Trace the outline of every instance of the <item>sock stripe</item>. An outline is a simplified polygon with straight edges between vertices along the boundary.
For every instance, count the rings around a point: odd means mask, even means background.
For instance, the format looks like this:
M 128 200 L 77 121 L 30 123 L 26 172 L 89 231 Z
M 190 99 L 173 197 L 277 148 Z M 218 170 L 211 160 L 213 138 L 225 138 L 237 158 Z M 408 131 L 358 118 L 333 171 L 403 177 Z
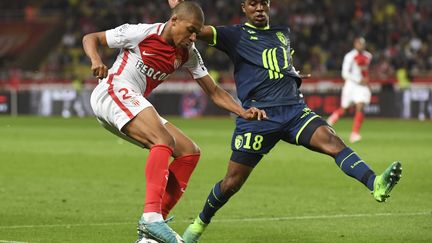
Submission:
M 351 153 L 343 159 L 339 166 L 341 167 L 339 168 L 342 168 L 344 161 L 350 157 L 352 155 L 356 153 L 354 152 Z
M 214 187 L 212 190 L 212 193 L 215 199 L 220 202 L 222 203 L 225 201 L 220 200 L 216 195 L 214 191 Z

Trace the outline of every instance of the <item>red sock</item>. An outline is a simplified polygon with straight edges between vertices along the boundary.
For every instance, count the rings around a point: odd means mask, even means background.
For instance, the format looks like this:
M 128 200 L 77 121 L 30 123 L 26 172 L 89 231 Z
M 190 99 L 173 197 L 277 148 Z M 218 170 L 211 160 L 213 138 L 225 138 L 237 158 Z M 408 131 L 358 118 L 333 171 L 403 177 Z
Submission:
M 342 115 L 343 117 L 344 112 L 345 112 L 343 108 L 338 108 L 340 109 L 335 110 L 331 115 L 328 120 L 331 124 L 335 124 Z
M 359 131 L 361 127 L 364 117 L 364 114 L 365 113 L 356 111 L 354 116 L 354 120 L 352 130 L 353 133 L 359 133 Z
M 165 220 L 171 210 L 182 196 L 186 188 L 191 175 L 195 168 L 197 164 L 201 154 L 193 154 L 176 158 L 169 166 L 169 177 L 164 196 L 162 202 L 162 215 Z
M 163 195 L 167 184 L 168 176 L 168 166 L 170 158 L 173 152 L 171 148 L 165 145 L 155 145 L 150 148 L 150 153 L 148 157 L 145 169 L 146 181 L 146 194 L 145 199 L 144 212 L 156 212 L 161 213 L 161 207 Z
M 336 113 L 338 118 L 342 116 L 344 113 L 344 109 L 343 108 L 340 108 L 334 112 Z

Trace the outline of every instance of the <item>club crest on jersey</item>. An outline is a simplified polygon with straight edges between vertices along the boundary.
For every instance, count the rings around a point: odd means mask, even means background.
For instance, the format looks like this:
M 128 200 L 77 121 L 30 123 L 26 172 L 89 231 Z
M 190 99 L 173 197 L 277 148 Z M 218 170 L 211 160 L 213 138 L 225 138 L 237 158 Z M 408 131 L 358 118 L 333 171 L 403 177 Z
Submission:
M 243 144 L 243 136 L 241 135 L 237 135 L 235 139 L 235 143 L 234 145 L 236 149 L 242 148 L 241 147 Z
M 281 43 L 286 46 L 288 44 L 287 40 L 285 36 L 282 32 L 277 32 L 276 35 Z

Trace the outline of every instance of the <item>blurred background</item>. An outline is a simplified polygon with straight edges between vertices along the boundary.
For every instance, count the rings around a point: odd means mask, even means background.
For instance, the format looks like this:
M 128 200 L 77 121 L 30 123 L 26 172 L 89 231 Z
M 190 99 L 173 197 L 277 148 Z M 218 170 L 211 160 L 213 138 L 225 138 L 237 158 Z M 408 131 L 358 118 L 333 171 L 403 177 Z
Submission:
M 288 24 L 291 30 L 291 46 L 295 50 L 294 59 L 296 69 L 305 74 L 311 72 L 312 78 L 303 81 L 302 89 L 308 105 L 319 114 L 326 116 L 338 107 L 340 102 L 340 91 L 343 84 L 340 72 L 344 54 L 352 49 L 353 37 L 363 35 L 367 41 L 367 48 L 374 56 L 370 71 L 373 94 L 372 101 L 365 111 L 367 116 L 426 120 L 432 118 L 432 0 L 276 0 L 271 2 L 271 24 Z M 125 23 L 149 23 L 166 21 L 171 13 L 166 0 L 115 0 L 111 1 L 93 0 L 34 0 L 0 1 L 0 114 L 52 116 L 92 116 L 89 101 L 91 91 L 97 83 L 90 70 L 90 64 L 82 49 L 81 41 L 84 34 L 113 28 Z M 193 117 L 209 115 L 230 115 L 215 107 L 202 92 L 186 72 L 180 72 L 173 75 L 148 98 L 162 115 L 177 115 L 185 117 Z M 245 22 L 240 6 L 240 0 L 227 0 L 209 1 L 199 0 L 206 16 L 206 23 L 213 25 L 237 24 Z M 198 47 L 211 74 L 225 89 L 236 95 L 232 72 L 232 65 L 225 54 L 198 42 Z M 106 65 L 111 67 L 119 50 L 107 49 L 101 50 Z

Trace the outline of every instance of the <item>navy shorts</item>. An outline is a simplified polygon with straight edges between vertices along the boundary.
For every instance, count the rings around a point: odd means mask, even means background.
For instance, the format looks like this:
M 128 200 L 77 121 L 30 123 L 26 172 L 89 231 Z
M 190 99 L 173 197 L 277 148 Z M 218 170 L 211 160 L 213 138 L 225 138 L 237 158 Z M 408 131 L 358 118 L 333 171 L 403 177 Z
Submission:
M 311 138 L 316 129 L 320 126 L 328 124 L 323 119 L 304 104 L 297 104 L 293 105 L 271 107 L 265 108 L 268 119 L 259 121 L 247 121 L 239 117 L 236 120 L 236 127 L 232 136 L 231 147 L 233 151 L 231 158 L 232 161 L 250 166 L 254 168 L 264 154 L 266 154 L 281 140 L 292 144 L 299 145 L 308 146 Z

